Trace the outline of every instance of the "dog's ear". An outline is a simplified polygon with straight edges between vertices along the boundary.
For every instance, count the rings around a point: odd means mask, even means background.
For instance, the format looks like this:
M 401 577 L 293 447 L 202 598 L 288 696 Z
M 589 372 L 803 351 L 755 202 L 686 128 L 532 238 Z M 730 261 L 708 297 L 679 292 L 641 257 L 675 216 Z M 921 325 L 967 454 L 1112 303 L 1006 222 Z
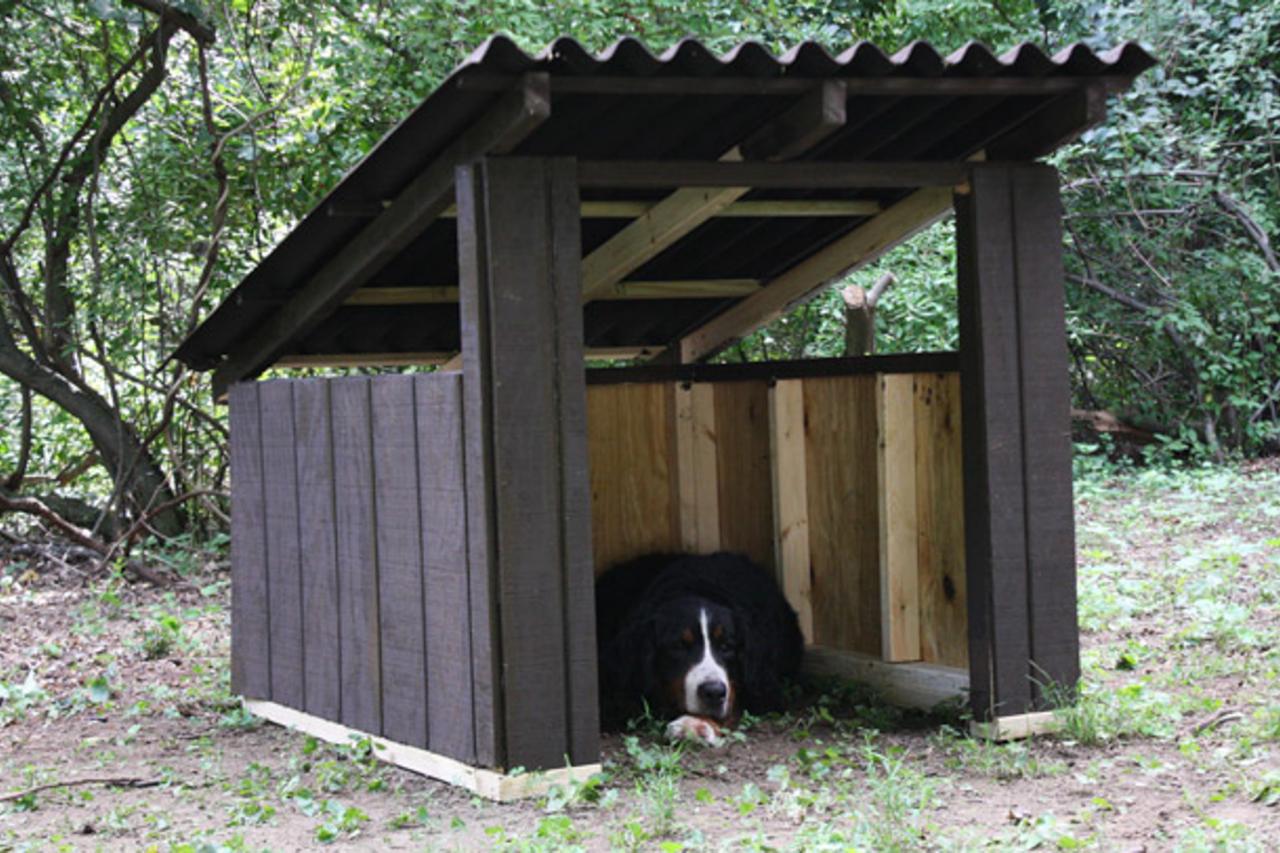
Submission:
M 633 619 L 623 626 L 600 652 L 599 684 L 602 722 L 608 729 L 617 729 L 642 712 L 644 707 L 643 701 L 655 681 L 656 641 L 653 623 L 651 619 Z

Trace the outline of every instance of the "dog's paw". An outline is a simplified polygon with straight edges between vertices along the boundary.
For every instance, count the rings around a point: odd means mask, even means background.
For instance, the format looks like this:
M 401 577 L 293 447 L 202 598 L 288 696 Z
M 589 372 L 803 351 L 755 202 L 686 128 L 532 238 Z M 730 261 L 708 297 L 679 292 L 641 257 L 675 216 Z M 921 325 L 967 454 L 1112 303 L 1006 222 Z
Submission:
M 668 738 L 672 740 L 678 740 L 685 739 L 698 741 L 708 746 L 717 747 L 725 743 L 718 725 L 710 719 L 692 715 L 684 715 L 670 722 L 666 730 Z

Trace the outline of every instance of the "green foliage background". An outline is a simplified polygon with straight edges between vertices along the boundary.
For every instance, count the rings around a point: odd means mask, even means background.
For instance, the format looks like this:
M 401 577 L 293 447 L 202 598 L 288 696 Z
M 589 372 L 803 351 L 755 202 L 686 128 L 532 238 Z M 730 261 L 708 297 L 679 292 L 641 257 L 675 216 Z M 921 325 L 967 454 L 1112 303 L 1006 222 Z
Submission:
M 721 50 L 750 37 L 778 50 L 808 37 L 838 49 L 862 38 L 892 49 L 925 38 L 945 53 L 974 38 L 1002 50 L 1027 39 L 1054 51 L 1078 39 L 1101 49 L 1132 38 L 1145 44 L 1161 63 L 1112 105 L 1108 123 L 1054 157 L 1062 172 L 1066 209 L 1070 341 L 1077 406 L 1108 410 L 1162 432 L 1171 451 L 1254 454 L 1277 450 L 1280 397 L 1280 269 L 1257 235 L 1275 235 L 1280 217 L 1280 7 L 1270 0 L 804 0 L 800 2 L 633 0 L 422 2 L 403 0 L 183 0 L 169 4 L 216 31 L 217 41 L 204 51 L 209 106 L 204 114 L 200 52 L 184 33 L 174 37 L 165 61 L 168 76 L 93 166 L 85 191 L 68 200 L 40 191 L 108 81 L 157 21 L 154 14 L 127 0 L 0 0 L 0 229 L 23 287 L 38 304 L 62 204 L 78 205 L 66 280 L 76 305 L 63 355 L 150 443 L 175 492 L 225 489 L 225 423 L 202 382 L 164 361 L 177 342 L 372 145 L 491 33 L 506 32 L 531 51 L 564 33 L 600 49 L 621 35 L 636 35 L 659 50 L 690 34 Z M 866 287 L 885 269 L 899 277 L 877 313 L 880 351 L 945 349 L 956 346 L 954 255 L 949 224 L 942 224 L 853 278 Z M 110 471 L 91 468 L 59 485 L 43 479 L 75 467 L 91 450 L 79 423 L 61 408 L 38 400 L 28 490 L 102 493 L 110 488 Z M 843 346 L 842 307 L 834 289 L 728 352 L 727 359 L 840 354 Z M 0 374 L 0 478 L 17 464 L 21 440 L 19 386 Z M 191 516 L 209 530 L 221 524 L 215 498 Z M 122 97 L 133 77 L 126 75 L 107 99 Z

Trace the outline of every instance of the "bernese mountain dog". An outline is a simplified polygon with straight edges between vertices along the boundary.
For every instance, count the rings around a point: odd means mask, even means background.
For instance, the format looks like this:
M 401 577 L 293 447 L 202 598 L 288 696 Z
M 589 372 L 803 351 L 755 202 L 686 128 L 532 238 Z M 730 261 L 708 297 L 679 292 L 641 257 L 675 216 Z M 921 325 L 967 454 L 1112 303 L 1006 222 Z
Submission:
M 669 737 L 698 739 L 714 746 L 721 741 L 721 726 L 733 727 L 744 710 L 756 714 L 783 708 L 782 682 L 797 675 L 804 646 L 797 618 L 769 572 L 742 555 L 722 552 L 709 555 L 651 554 L 612 567 L 598 578 L 596 590 L 601 717 L 605 730 L 618 730 L 647 707 L 650 713 L 672 719 L 667 728 Z

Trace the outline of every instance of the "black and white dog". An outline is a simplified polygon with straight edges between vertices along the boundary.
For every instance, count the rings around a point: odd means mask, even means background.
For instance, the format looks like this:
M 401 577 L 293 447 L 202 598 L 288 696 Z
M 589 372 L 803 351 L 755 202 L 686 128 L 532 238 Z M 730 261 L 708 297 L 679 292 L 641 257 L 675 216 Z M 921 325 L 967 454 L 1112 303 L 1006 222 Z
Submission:
M 762 713 L 783 707 L 782 682 L 798 672 L 804 645 L 797 618 L 769 572 L 741 555 L 722 552 L 710 555 L 652 554 L 612 567 L 599 578 L 596 585 L 597 631 L 602 720 L 607 729 L 617 729 L 647 706 L 653 714 L 674 718 L 668 726 L 669 736 L 697 738 L 714 745 L 720 741 L 720 725 L 734 726 L 742 712 Z

